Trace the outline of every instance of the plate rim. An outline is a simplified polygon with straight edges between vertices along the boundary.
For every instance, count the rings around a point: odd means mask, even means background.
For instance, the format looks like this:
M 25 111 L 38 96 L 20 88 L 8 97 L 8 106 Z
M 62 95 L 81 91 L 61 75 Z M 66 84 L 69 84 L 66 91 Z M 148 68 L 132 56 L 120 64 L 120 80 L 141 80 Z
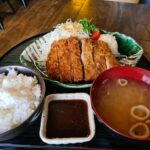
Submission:
M 92 83 L 87 83 L 83 84 L 85 83 L 79 84 L 75 83 L 73 84 L 69 83 L 71 84 L 67 83 L 63 83 L 59 81 L 55 80 L 45 77 L 42 75 L 43 78 L 51 83 L 64 88 L 77 89 L 90 88 L 92 85 L 93 81 L 90 82 Z M 130 38 L 134 43 L 138 45 L 139 49 L 140 48 L 138 52 L 141 52 L 139 51 L 143 52 L 143 48 L 139 45 L 135 39 L 130 36 L 124 34 L 119 32 L 110 32 L 103 29 L 100 31 L 105 34 L 107 34 L 105 33 L 113 35 L 115 34 L 125 36 L 128 38 Z M 22 54 L 23 53 L 25 49 L 24 48 L 20 56 L 19 57 L 19 62 L 24 66 L 28 67 L 32 66 L 31 68 L 37 70 L 39 73 L 38 69 L 36 69 L 36 68 L 32 63 L 31 61 L 31 63 L 26 60 L 25 59 Z M 36 38 L 36 37 L 40 38 L 44 36 L 49 33 L 51 32 L 49 30 L 48 32 L 42 33 L 38 35 L 32 37 L 24 41 L 23 42 L 23 43 L 27 41 L 33 39 L 31 38 Z M 32 44 L 37 40 L 39 39 L 36 39 L 36 40 L 32 42 L 27 46 L 26 45 L 26 49 L 30 44 Z M 24 63 L 28 62 L 30 64 L 29 66 Z M 135 55 L 134 53 L 133 55 Z

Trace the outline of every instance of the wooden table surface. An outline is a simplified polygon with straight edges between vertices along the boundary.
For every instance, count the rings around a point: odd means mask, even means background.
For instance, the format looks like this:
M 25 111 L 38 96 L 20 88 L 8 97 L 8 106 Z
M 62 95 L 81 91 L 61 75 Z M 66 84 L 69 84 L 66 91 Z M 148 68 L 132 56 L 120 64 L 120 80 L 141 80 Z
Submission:
M 117 31 L 128 35 L 132 37 L 138 41 L 144 49 L 144 54 L 147 59 L 150 60 L 150 5 L 138 4 L 132 4 L 112 2 L 97 0 L 38 0 L 40 1 L 35 0 L 31 0 L 29 6 L 25 9 L 26 8 L 19 9 L 15 15 L 7 17 L 4 21 L 5 25 L 5 30 L 0 31 L 0 58 L 8 51 L 13 47 L 28 38 L 41 33 L 46 32 L 52 29 L 54 25 L 66 21 L 66 19 L 70 18 L 73 20 L 77 20 L 84 17 L 91 18 L 93 19 L 93 23 L 97 25 L 99 28 L 108 30 L 109 31 Z

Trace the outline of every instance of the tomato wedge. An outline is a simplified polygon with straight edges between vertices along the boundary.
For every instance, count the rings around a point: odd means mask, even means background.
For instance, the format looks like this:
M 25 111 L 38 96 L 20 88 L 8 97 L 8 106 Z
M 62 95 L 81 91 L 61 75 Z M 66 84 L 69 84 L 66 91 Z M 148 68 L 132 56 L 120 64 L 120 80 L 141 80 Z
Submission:
M 100 36 L 100 32 L 98 31 L 94 31 L 96 32 L 93 32 L 90 38 L 93 40 L 98 40 Z

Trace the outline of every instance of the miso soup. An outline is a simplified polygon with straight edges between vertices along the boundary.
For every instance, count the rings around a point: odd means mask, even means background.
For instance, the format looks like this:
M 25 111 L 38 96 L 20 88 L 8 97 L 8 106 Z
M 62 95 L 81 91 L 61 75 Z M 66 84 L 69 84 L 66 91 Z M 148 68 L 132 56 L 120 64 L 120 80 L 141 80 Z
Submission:
M 108 79 L 104 81 L 95 89 L 94 99 L 93 102 L 98 114 L 100 114 L 102 119 L 110 126 L 116 130 L 128 136 L 132 136 L 136 138 L 149 138 L 150 136 L 149 130 L 150 124 L 150 86 L 143 82 L 138 80 L 128 79 Z

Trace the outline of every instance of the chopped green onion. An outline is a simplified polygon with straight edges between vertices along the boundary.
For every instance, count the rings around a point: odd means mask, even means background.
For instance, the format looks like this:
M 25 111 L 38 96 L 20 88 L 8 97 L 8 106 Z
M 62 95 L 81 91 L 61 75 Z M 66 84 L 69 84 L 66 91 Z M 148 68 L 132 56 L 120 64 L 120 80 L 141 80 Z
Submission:
M 85 18 L 82 19 L 81 20 L 80 18 L 79 23 L 81 23 L 83 27 L 83 31 L 89 35 L 90 35 L 94 32 L 98 30 L 99 29 L 95 28 L 97 27 L 92 24 L 91 25 L 91 21 L 89 19 Z

